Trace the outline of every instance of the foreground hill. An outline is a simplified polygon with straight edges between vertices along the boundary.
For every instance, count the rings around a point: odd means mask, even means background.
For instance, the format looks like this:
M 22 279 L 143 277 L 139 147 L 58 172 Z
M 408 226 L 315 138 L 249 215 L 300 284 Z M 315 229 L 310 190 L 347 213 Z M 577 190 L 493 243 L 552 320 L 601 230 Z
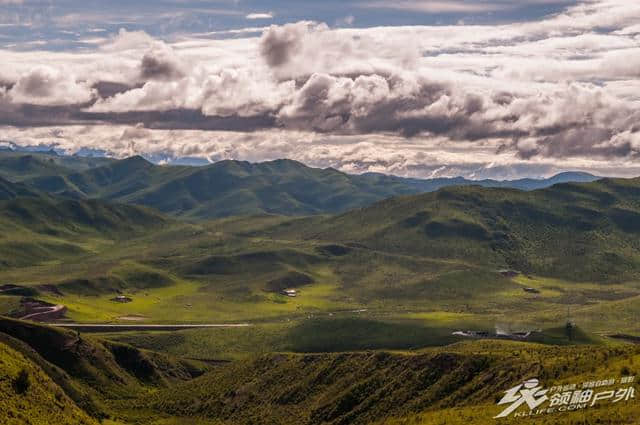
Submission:
M 569 181 L 592 181 L 598 178 L 587 173 L 566 173 L 544 180 L 525 179 L 512 181 L 498 181 L 492 180 L 472 181 L 461 178 L 420 180 L 376 174 L 350 175 L 331 169 L 310 168 L 296 161 L 280 160 L 255 164 L 239 161 L 224 161 L 201 167 L 155 165 L 138 156 L 118 161 L 98 158 L 64 157 L 48 154 L 21 154 L 13 152 L 9 154 L 0 153 L 0 175 L 12 180 L 26 183 L 35 189 L 55 195 L 78 199 L 95 198 L 147 206 L 175 216 L 200 219 L 238 215 L 272 214 L 289 215 L 308 215 L 337 213 L 368 205 L 380 200 L 394 196 L 430 192 L 447 186 L 476 185 L 491 187 L 510 187 L 529 190 Z
M 476 342 L 414 353 L 373 352 L 299 355 L 273 354 L 220 367 L 201 377 L 148 397 L 148 406 L 175 416 L 237 424 L 361 424 L 386 423 L 462 425 L 470 423 L 486 425 L 503 409 L 495 404 L 506 390 L 531 378 L 539 378 L 546 388 L 561 383 L 580 383 L 601 376 L 621 377 L 621 372 L 628 373 L 639 352 L 632 347 L 619 348 L 583 347 L 545 348 L 531 344 L 495 342 L 491 343 Z M 550 415 L 532 423 L 574 424 L 578 423 L 631 424 L 638 411 L 637 403 L 632 402 L 605 409 L 595 409 L 575 414 Z M 505 423 L 520 423 L 515 419 Z
M 27 423 L 35 425 L 62 424 L 77 424 L 94 425 L 99 423 L 96 419 L 92 418 L 84 411 L 79 408 L 51 378 L 45 372 L 42 368 L 2 341 L 0 336 L 0 422 L 7 425 L 19 425 Z
M 157 353 L 142 351 L 126 345 L 101 340 L 77 333 L 0 317 L 0 378 L 1 403 L 6 408 L 0 409 L 0 422 L 4 424 L 94 424 L 118 414 L 117 406 L 123 402 L 126 407 L 128 402 L 146 392 L 168 387 L 179 381 L 188 380 L 201 375 L 206 368 L 197 363 L 177 359 Z M 16 384 L 17 376 L 25 370 L 27 384 Z
M 503 408 L 495 404 L 506 390 L 531 378 L 538 378 L 544 387 L 613 378 L 617 380 L 637 373 L 635 368 L 640 360 L 640 351 L 633 345 L 552 347 L 505 341 L 477 341 L 409 353 L 370 351 L 346 353 L 296 354 L 270 353 L 247 359 L 207 366 L 95 337 L 0 317 L 0 392 L 3 396 L 0 420 L 3 424 L 45 424 L 54 423 L 94 425 L 98 423 L 175 425 L 191 423 L 204 425 L 293 424 L 321 425 L 390 423 L 463 425 L 490 423 Z M 568 425 L 580 423 L 631 424 L 639 412 L 638 405 L 632 401 L 577 412 L 548 415 L 532 422 Z M 519 423 L 516 418 L 503 423 Z

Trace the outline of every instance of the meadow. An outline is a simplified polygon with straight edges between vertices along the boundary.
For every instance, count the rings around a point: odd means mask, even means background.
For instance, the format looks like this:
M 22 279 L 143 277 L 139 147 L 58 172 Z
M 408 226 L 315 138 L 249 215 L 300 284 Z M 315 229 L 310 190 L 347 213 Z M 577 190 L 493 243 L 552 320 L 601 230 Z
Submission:
M 7 365 L 5 383 L 16 378 L 20 368 L 70 398 L 69 416 L 77 405 L 89 419 L 60 419 L 72 422 L 99 420 L 109 424 L 262 424 L 265 417 L 275 424 L 435 424 L 488 423 L 501 391 L 535 374 L 549 384 L 575 379 L 636 373 L 637 347 L 611 335 L 640 335 L 640 249 L 637 238 L 640 228 L 640 183 L 636 180 L 605 180 L 584 184 L 566 184 L 532 192 L 452 186 L 433 193 L 398 197 L 340 213 L 297 216 L 260 213 L 210 219 L 223 213 L 190 203 L 188 211 L 173 203 L 166 206 L 169 216 L 136 204 L 139 195 L 163 203 L 155 194 L 167 177 L 189 180 L 194 170 L 154 168 L 137 158 L 124 163 L 82 164 L 63 175 L 60 190 L 76 189 L 128 204 L 62 195 L 52 188 L 56 179 L 43 178 L 41 163 L 26 161 L 34 169 L 20 182 L 0 182 L 0 316 L 24 317 L 26 300 L 38 300 L 67 308 L 61 322 L 119 324 L 249 324 L 245 327 L 155 331 L 80 333 L 0 319 L 0 358 L 16 357 L 18 363 Z M 240 164 L 225 163 L 221 170 L 253 181 L 255 171 L 286 182 L 297 173 L 310 173 L 286 161 L 256 169 Z M 560 424 L 631 423 L 636 406 L 612 409 L 609 416 L 595 408 L 584 415 L 557 416 Z M 126 197 L 139 178 L 154 182 L 148 190 Z M 491 339 L 456 336 L 455 331 L 487 332 Z M 495 335 L 530 332 L 525 342 Z M 66 166 L 62 160 L 44 164 L 56 172 Z M 53 400 L 33 398 L 25 401 L 50 406 Z M 538 423 L 555 423 L 556 417 L 544 417 Z M 320 173 L 334 184 L 334 172 Z M 13 387 L 4 385 L 0 390 L 10 395 Z M 54 404 L 66 406 L 63 395 Z
M 175 335 L 153 333 L 140 336 L 128 334 L 113 337 L 141 347 L 168 350 L 176 354 L 202 358 L 231 358 L 254 352 L 394 348 L 416 348 L 447 344 L 458 340 L 450 334 L 456 330 L 517 331 L 554 329 L 563 326 L 568 318 L 595 337 L 618 333 L 640 333 L 637 319 L 640 285 L 634 282 L 583 282 L 521 273 L 511 277 L 502 275 L 500 265 L 454 258 L 434 258 L 319 239 L 283 237 L 281 228 L 312 226 L 315 220 L 268 216 L 223 219 L 209 222 L 186 223 L 169 220 L 152 232 L 142 231 L 126 235 L 76 232 L 63 238 L 82 251 L 71 256 L 57 249 L 45 261 L 0 270 L 0 280 L 37 291 L 37 299 L 66 306 L 68 321 L 90 323 L 251 323 L 250 329 L 201 330 L 180 332 Z M 19 297 L 0 295 L 1 313 L 19 313 Z M 282 282 L 297 288 L 297 297 L 285 296 L 275 282 Z M 12 238 L 25 240 L 24 230 L 3 235 L 7 246 Z M 34 245 L 53 237 L 46 234 L 32 233 Z M 127 304 L 112 301 L 119 294 L 131 298 Z M 186 341 L 175 346 L 162 341 L 175 338 Z M 535 293 L 526 292 L 524 288 L 535 288 Z

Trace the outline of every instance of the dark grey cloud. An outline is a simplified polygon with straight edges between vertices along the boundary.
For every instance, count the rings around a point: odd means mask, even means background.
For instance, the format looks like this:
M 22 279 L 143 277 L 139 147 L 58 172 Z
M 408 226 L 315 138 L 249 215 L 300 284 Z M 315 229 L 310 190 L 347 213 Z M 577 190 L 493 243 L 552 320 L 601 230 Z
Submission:
M 22 104 L 15 104 L 0 98 L 0 125 L 6 125 L 24 128 L 31 127 L 39 127 L 60 125 L 62 126 L 78 124 L 96 124 L 100 121 L 89 121 L 75 115 L 86 105 L 44 105 Z
M 168 48 L 160 48 L 158 49 L 153 49 L 144 54 L 140 66 L 140 76 L 143 81 L 150 80 L 162 80 L 167 81 L 181 79 L 185 74 L 179 61 Z
M 107 98 L 112 97 L 118 94 L 127 92 L 132 89 L 142 87 L 142 84 L 133 85 L 125 84 L 120 82 L 106 81 L 98 81 L 92 85 L 92 88 L 95 89 L 99 97 L 104 99 Z
M 439 135 L 445 134 L 457 139 L 477 139 L 503 133 L 486 122 L 473 121 L 473 114 L 481 114 L 492 101 L 472 93 L 457 93 L 450 84 L 434 82 L 427 80 L 407 81 L 398 76 L 369 75 L 352 78 L 315 74 L 297 92 L 292 103 L 280 110 L 279 119 L 286 127 L 325 132 L 361 133 L 394 132 L 410 137 L 426 132 Z
M 85 81 L 79 81 L 74 74 L 50 66 L 42 65 L 31 69 L 20 76 L 10 90 L 7 91 L 7 96 L 16 104 L 63 105 L 87 103 L 95 97 L 95 94 Z
M 638 155 L 638 147 L 630 140 L 637 136 L 640 113 L 591 85 L 576 85 L 541 100 L 536 94 L 527 96 L 502 90 L 496 93 L 475 93 L 449 83 L 435 82 L 425 78 L 407 78 L 397 75 L 363 75 L 356 77 L 341 77 L 324 74 L 315 74 L 310 77 L 275 109 L 253 106 L 267 112 L 239 115 L 231 110 L 223 116 L 208 114 L 202 109 L 186 108 L 110 111 L 106 110 L 90 112 L 93 101 L 72 105 L 50 105 L 16 104 L 5 99 L 0 105 L 0 124 L 26 127 L 31 126 L 69 125 L 96 123 L 139 126 L 149 129 L 166 129 L 249 132 L 276 128 L 339 135 L 397 134 L 407 138 L 424 137 L 445 137 L 453 142 L 477 142 L 494 139 L 507 140 L 497 152 L 514 151 L 520 159 L 582 157 L 607 158 L 634 157 Z M 104 83 L 95 85 L 104 93 L 127 93 L 132 88 L 123 85 Z M 32 92 L 38 95 L 46 95 L 38 85 Z
M 611 158 L 638 157 L 640 153 L 633 145 L 630 138 L 617 142 L 611 141 L 615 135 L 612 130 L 605 128 L 567 128 L 550 135 L 543 135 L 538 138 L 534 146 L 523 148 L 515 144 L 518 156 L 523 159 L 529 159 L 537 156 L 551 158 L 583 157 L 600 158 Z
M 6 80 L 0 79 L 0 89 L 9 90 L 15 85 L 15 82 Z
M 24 94 L 36 97 L 46 97 L 52 94 L 54 88 L 54 83 L 45 72 L 38 70 L 37 71 L 30 73 L 20 80 L 21 88 Z
M 302 44 L 302 39 L 306 32 L 305 24 L 289 24 L 282 26 L 271 26 L 263 35 L 260 41 L 260 53 L 270 67 L 279 67 L 288 63 L 292 57 L 300 48 Z
M 252 116 L 248 117 L 232 116 L 223 117 L 219 116 L 205 116 L 200 110 L 186 109 L 176 109 L 165 111 L 136 111 L 120 113 L 99 113 L 77 112 L 72 116 L 81 120 L 92 121 L 98 121 L 106 123 L 122 125 L 135 125 L 140 123 L 147 129 L 223 131 L 250 132 L 262 129 L 269 129 L 275 127 L 275 118 L 268 115 Z
M 502 91 L 495 93 L 475 93 L 451 84 L 432 82 L 428 80 L 404 80 L 397 76 L 363 76 L 351 78 L 315 74 L 296 93 L 292 102 L 284 106 L 278 114 L 279 121 L 284 127 L 324 133 L 362 134 L 391 133 L 411 138 L 418 136 L 445 136 L 452 141 L 478 141 L 494 139 L 511 140 L 507 148 L 515 151 L 520 158 L 548 157 L 559 158 L 577 157 L 612 158 L 637 156 L 639 147 L 630 140 L 636 136 L 640 113 L 633 106 L 607 94 L 605 90 L 578 84 L 543 98 L 537 94 L 527 95 Z
M 105 113 L 93 113 L 85 111 L 91 104 L 65 105 L 41 105 L 23 104 L 17 105 L 4 101 L 0 97 L 0 125 L 6 125 L 25 128 L 34 127 L 111 124 L 116 125 L 140 125 L 144 128 L 151 129 L 164 129 L 189 130 L 250 132 L 256 130 L 273 128 L 276 124 L 274 117 L 267 115 L 247 117 L 230 116 L 226 117 L 219 117 L 205 116 L 200 110 L 186 109 L 177 109 L 165 111 L 134 111 L 118 113 L 113 112 Z

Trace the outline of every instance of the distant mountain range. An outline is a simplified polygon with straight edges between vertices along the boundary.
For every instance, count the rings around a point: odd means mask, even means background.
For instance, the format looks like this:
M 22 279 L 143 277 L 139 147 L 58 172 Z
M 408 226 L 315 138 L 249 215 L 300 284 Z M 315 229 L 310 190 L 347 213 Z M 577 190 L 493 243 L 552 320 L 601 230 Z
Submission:
M 444 187 L 455 186 L 469 186 L 473 185 L 485 187 L 502 188 L 510 188 L 528 191 L 549 187 L 556 184 L 574 182 L 572 183 L 589 182 L 595 181 L 601 178 L 592 174 L 583 172 L 564 172 L 555 175 L 549 178 L 541 179 L 526 178 L 511 180 L 495 180 L 491 179 L 475 180 L 467 179 L 463 177 L 424 179 L 403 178 L 390 176 L 382 174 L 385 178 L 396 178 L 401 180 L 406 184 L 415 188 L 419 193 L 432 192 Z M 380 174 L 372 173 L 365 174 L 365 176 L 377 176 Z
M 390 197 L 432 192 L 444 187 L 472 185 L 532 190 L 567 182 L 590 182 L 600 178 L 587 173 L 575 172 L 562 173 L 548 179 L 524 179 L 509 181 L 484 180 L 476 181 L 462 178 L 412 179 L 373 173 L 358 175 L 346 174 L 331 168 L 323 169 L 311 168 L 293 160 L 279 160 L 254 164 L 242 161 L 223 161 L 205 166 L 177 166 L 156 165 L 139 156 L 118 160 L 101 157 L 63 156 L 53 151 L 41 152 L 21 152 L 8 149 L 0 152 L 0 197 L 46 194 L 69 199 L 96 199 L 147 206 L 174 216 L 192 219 L 203 219 L 236 215 L 277 214 L 294 216 L 338 213 L 365 206 Z M 7 189 L 9 183 L 20 184 Z

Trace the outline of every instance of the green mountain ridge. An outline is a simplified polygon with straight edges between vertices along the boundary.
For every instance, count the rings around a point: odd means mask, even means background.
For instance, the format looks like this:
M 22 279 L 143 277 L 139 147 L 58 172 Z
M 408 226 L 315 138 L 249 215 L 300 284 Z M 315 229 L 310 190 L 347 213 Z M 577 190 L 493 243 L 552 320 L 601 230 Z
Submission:
M 168 214 L 189 218 L 206 218 L 235 215 L 270 214 L 305 215 L 337 212 L 374 202 L 380 199 L 400 193 L 411 193 L 412 189 L 396 184 L 372 184 L 365 178 L 349 176 L 334 170 L 312 169 L 294 161 L 281 160 L 258 164 L 235 161 L 224 161 L 204 167 L 169 166 L 156 166 L 139 157 L 133 157 L 79 173 L 66 175 L 66 184 L 61 184 L 59 176 L 34 178 L 27 182 L 44 191 L 53 189 L 55 195 L 97 198 L 148 206 Z
M 6 150 L 0 150 L 0 177 L 15 181 L 22 181 L 31 178 L 43 176 L 65 175 L 73 172 L 82 171 L 107 164 L 115 160 L 107 158 L 95 158 L 76 156 L 69 156 L 59 155 L 49 152 L 26 152 Z
M 294 216 L 338 213 L 365 206 L 389 197 L 435 191 L 446 186 L 473 185 L 492 187 L 512 187 L 529 190 L 567 181 L 592 181 L 598 178 L 586 173 L 563 173 L 545 180 L 524 179 L 513 181 L 496 181 L 492 180 L 472 181 L 461 178 L 420 180 L 377 174 L 349 175 L 330 168 L 324 169 L 310 168 L 296 161 L 283 159 L 255 164 L 243 161 L 222 161 L 206 166 L 166 166 L 154 165 L 140 156 L 119 160 L 79 158 L 73 167 L 68 166 L 72 159 L 44 154 L 31 154 L 20 156 L 17 152 L 6 155 L 0 154 L 0 173 L 10 180 L 23 182 L 38 190 L 57 196 L 78 199 L 94 198 L 147 206 L 168 214 L 189 219 L 205 219 L 237 215 L 276 214 Z

